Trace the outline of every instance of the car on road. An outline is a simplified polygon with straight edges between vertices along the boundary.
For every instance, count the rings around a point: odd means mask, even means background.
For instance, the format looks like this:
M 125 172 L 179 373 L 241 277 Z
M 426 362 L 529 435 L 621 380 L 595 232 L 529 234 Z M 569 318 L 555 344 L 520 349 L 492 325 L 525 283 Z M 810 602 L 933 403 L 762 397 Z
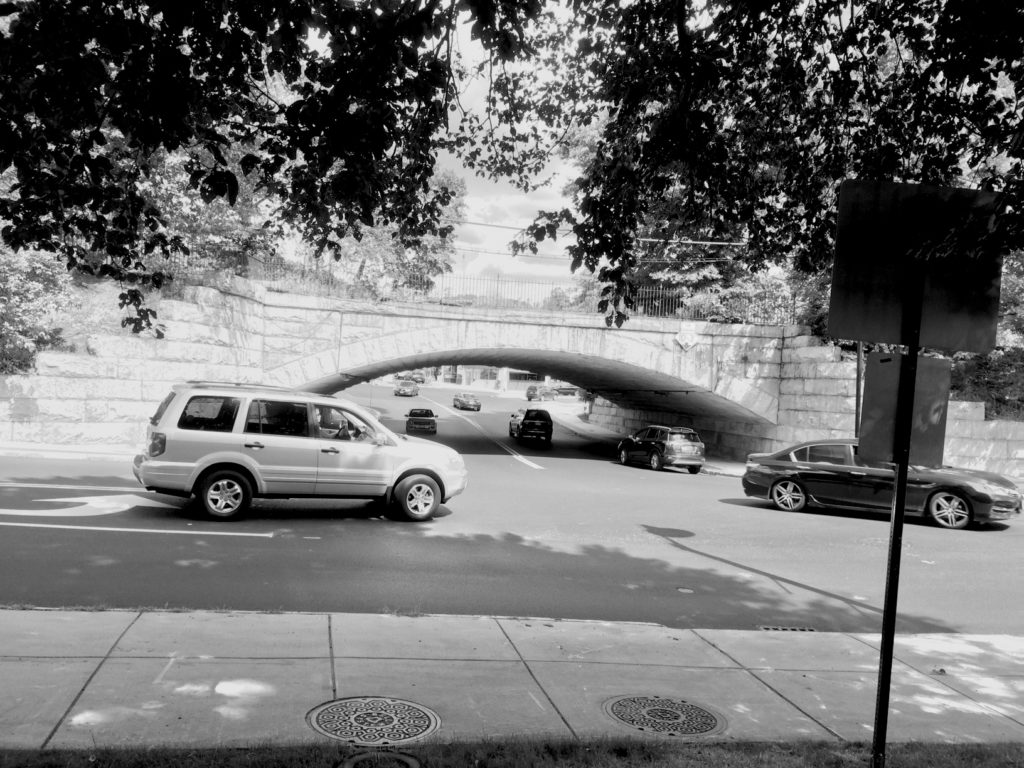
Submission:
M 419 393 L 419 388 L 417 383 L 409 379 L 400 379 L 395 382 L 393 393 L 396 396 L 417 396 Z
M 748 456 L 741 486 L 747 496 L 769 500 L 778 510 L 799 511 L 811 507 L 891 511 L 895 483 L 892 465 L 865 461 L 858 456 L 857 439 L 834 439 L 800 443 L 772 453 L 753 453 Z M 970 525 L 1017 519 L 1021 514 L 1022 496 L 1014 482 L 996 473 L 961 468 L 909 466 L 905 514 L 927 517 L 943 528 L 961 529 Z
M 475 394 L 466 392 L 461 392 L 454 395 L 453 400 L 453 408 L 480 411 L 481 409 L 481 402 Z
M 417 370 L 410 373 L 408 378 L 414 382 L 418 384 L 424 384 L 426 380 L 426 377 L 423 371 Z
M 530 438 L 542 440 L 549 444 L 552 442 L 553 422 L 549 412 L 542 409 L 527 408 L 519 410 L 511 414 L 508 431 L 509 436 L 518 439 Z
M 437 430 L 437 417 L 431 409 L 421 408 L 415 408 L 410 410 L 406 417 L 406 432 L 422 432 L 430 434 L 436 434 Z
M 280 387 L 212 382 L 189 382 L 174 385 L 148 422 L 146 451 L 133 458 L 133 475 L 149 491 L 186 497 L 194 496 L 210 518 L 227 519 L 244 515 L 254 498 L 362 498 L 374 500 L 387 512 L 396 511 L 411 521 L 429 520 L 443 503 L 464 491 L 468 480 L 464 459 L 455 450 L 431 441 L 395 434 L 357 403 L 326 395 L 301 392 Z
M 528 401 L 537 400 L 553 400 L 557 397 L 555 390 L 547 386 L 529 385 L 524 393 Z
M 618 443 L 617 448 L 618 461 L 622 464 L 641 463 L 656 471 L 661 470 L 665 467 L 684 467 L 692 474 L 698 474 L 705 464 L 705 446 L 697 432 L 691 428 L 675 426 L 649 425 L 638 430 Z
M 560 396 L 577 396 L 579 392 L 579 388 L 572 385 L 560 385 L 553 388 L 556 394 Z

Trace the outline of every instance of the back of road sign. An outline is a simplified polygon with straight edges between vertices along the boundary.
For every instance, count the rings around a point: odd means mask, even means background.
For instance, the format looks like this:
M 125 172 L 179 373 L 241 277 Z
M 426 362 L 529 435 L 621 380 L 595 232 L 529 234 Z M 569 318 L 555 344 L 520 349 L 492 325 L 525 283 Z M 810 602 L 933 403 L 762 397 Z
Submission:
M 846 180 L 839 189 L 837 238 L 829 316 L 829 335 L 835 338 L 984 353 L 994 348 L 1000 288 L 1002 253 L 992 227 L 996 194 L 963 189 L 869 181 Z M 919 301 L 907 299 L 920 291 L 921 317 L 908 316 Z M 907 338 L 919 329 L 919 339 Z

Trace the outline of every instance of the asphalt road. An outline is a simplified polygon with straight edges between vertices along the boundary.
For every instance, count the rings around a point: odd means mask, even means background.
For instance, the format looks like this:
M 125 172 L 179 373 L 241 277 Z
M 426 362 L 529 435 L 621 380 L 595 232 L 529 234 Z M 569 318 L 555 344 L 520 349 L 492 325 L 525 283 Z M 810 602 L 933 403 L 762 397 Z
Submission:
M 784 513 L 743 497 L 738 478 L 619 466 L 609 446 L 575 436 L 556 425 L 553 446 L 520 444 L 507 438 L 508 413 L 522 403 L 484 395 L 481 413 L 451 411 L 451 390 L 424 388 L 419 398 L 394 398 L 389 388 L 362 385 L 348 394 L 381 411 L 386 422 L 401 432 L 404 413 L 412 406 L 440 407 L 442 414 L 437 438 L 463 453 L 470 471 L 470 486 L 429 523 L 411 524 L 375 517 L 365 501 L 260 501 L 246 519 L 235 522 L 209 521 L 182 500 L 149 494 L 136 485 L 126 462 L 29 457 L 0 459 L 0 603 L 6 606 L 156 608 L 474 614 L 657 622 L 674 627 L 752 629 L 763 627 L 825 631 L 879 631 L 884 592 L 889 525 L 881 516 L 851 513 Z M 1015 608 L 1024 570 L 1020 556 L 1024 524 L 952 532 L 909 519 L 904 534 L 898 630 L 1024 634 L 1024 614 Z

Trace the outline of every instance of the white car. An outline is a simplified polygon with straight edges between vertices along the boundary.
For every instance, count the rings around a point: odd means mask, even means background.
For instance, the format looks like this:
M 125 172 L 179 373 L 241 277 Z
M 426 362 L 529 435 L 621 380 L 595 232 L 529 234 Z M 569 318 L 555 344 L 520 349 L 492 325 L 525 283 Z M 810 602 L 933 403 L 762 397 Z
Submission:
M 444 445 L 391 432 L 366 408 L 339 398 L 269 386 L 206 382 L 176 384 L 149 421 L 146 451 L 134 457 L 133 474 L 150 491 L 182 496 L 195 495 L 211 517 L 225 519 L 243 515 L 254 497 L 317 497 L 378 499 L 412 521 L 428 520 L 435 514 L 440 505 L 465 490 L 468 479 L 462 455 Z

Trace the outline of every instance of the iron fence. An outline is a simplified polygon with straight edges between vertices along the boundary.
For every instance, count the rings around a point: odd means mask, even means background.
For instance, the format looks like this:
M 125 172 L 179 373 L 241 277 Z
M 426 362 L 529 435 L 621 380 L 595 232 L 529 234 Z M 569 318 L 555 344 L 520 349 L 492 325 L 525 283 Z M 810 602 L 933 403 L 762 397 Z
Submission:
M 238 274 L 276 291 L 375 302 L 406 303 L 425 303 L 451 306 L 589 314 L 597 314 L 600 288 L 592 281 L 537 281 L 447 273 L 418 280 L 407 279 L 399 285 L 392 279 L 375 284 L 355 282 L 341 278 L 322 266 L 305 267 L 278 259 L 267 262 L 250 259 L 244 264 L 212 264 L 193 258 L 176 258 L 160 267 L 172 274 L 178 284 L 212 284 L 217 275 Z M 792 324 L 797 312 L 796 297 L 781 283 L 774 286 L 692 294 L 670 286 L 645 286 L 637 289 L 630 315 L 768 325 Z

